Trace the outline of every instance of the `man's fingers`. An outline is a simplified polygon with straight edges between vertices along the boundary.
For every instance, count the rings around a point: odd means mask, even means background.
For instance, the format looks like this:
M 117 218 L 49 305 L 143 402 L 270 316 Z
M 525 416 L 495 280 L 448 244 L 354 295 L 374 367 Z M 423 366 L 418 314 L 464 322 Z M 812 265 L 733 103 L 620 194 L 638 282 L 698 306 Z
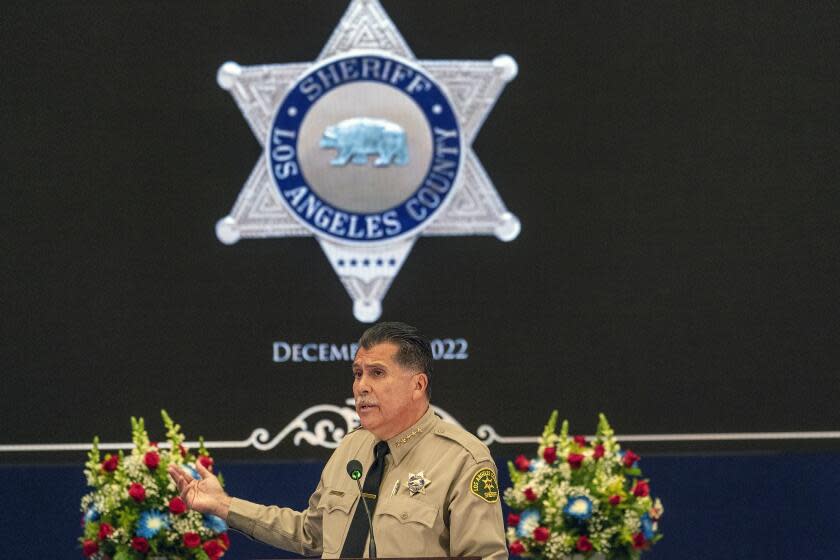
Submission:
M 184 482 L 188 482 L 192 479 L 191 475 L 178 465 L 174 464 L 170 464 L 168 468 L 168 472 L 173 479 L 177 483 Z
M 181 477 L 181 473 L 179 468 L 173 464 L 170 464 L 167 469 L 167 471 L 170 476 L 176 483 L 176 484 L 180 481 Z
M 194 480 L 190 474 L 185 471 L 179 466 L 171 463 L 168 468 L 168 473 L 175 483 L 180 493 Z
M 174 482 L 180 491 L 181 481 L 181 477 L 178 468 L 170 465 L 167 470 L 170 477 Z
M 203 480 L 209 477 L 214 476 L 211 471 L 206 468 L 198 461 L 196 461 L 195 465 L 198 472 Z

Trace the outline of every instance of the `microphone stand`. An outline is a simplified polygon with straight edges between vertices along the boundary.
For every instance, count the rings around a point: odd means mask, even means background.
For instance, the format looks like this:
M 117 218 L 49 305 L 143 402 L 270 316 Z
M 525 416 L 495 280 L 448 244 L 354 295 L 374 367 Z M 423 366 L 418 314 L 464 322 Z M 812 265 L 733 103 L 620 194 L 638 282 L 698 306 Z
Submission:
M 349 476 L 356 481 L 360 495 L 360 499 L 363 504 L 369 524 L 369 557 L 372 559 L 377 559 L 377 554 L 372 519 L 370 511 L 361 484 L 360 480 L 362 476 L 362 464 L 356 459 L 349 461 L 346 468 Z
M 377 554 L 376 547 L 373 529 L 372 519 L 369 508 L 360 483 L 359 479 L 356 479 L 356 482 L 359 489 L 361 499 L 365 509 L 369 523 L 370 529 L 369 556 L 372 559 L 377 559 Z

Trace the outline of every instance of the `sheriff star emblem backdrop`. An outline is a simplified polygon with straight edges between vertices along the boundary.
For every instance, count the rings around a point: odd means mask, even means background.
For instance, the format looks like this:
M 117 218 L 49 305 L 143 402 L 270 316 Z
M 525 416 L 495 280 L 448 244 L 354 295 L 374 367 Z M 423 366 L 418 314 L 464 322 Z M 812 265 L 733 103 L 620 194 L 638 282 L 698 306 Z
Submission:
M 373 322 L 381 316 L 381 301 L 419 236 L 494 235 L 505 242 L 515 239 L 520 231 L 520 221 L 507 210 L 471 146 L 479 129 L 506 84 L 516 76 L 517 66 L 512 57 L 502 54 L 491 61 L 417 60 L 377 0 L 353 0 L 318 58 L 315 62 L 248 66 L 227 62 L 220 67 L 217 78 L 219 85 L 231 93 L 264 150 L 228 216 L 216 223 L 217 238 L 230 245 L 244 238 L 314 236 L 353 301 L 353 314 L 360 322 Z

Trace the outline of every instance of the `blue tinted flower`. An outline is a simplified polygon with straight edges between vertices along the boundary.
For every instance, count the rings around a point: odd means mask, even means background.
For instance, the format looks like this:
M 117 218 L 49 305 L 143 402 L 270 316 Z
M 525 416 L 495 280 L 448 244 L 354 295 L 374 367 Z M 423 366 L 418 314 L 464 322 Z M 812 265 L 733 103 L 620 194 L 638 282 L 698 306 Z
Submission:
M 570 496 L 563 510 L 564 515 L 575 520 L 584 521 L 590 518 L 592 514 L 592 502 L 587 496 Z
M 85 522 L 91 522 L 99 520 L 101 515 L 99 511 L 94 504 L 89 506 L 84 515 Z
M 529 472 L 532 472 L 539 468 L 540 468 L 546 465 L 545 461 L 541 459 L 537 460 L 531 461 L 529 468 Z
M 647 513 L 644 513 L 641 518 L 641 526 L 642 532 L 646 540 L 651 540 L 654 536 L 653 522 L 652 521 Z
M 197 470 L 192 465 L 186 464 L 182 464 L 180 468 L 190 475 L 193 479 L 197 480 L 201 480 L 201 477 Z
M 155 510 L 148 510 L 143 512 L 137 524 L 136 535 L 148 539 L 153 538 L 160 531 L 169 527 L 170 522 L 168 514 L 164 514 Z
M 540 514 L 538 510 L 531 508 L 524 510 L 520 515 L 520 520 L 517 526 L 516 531 L 517 536 L 521 538 L 526 538 L 532 536 L 533 530 L 539 526 L 540 518 Z
M 224 520 L 219 517 L 213 515 L 205 514 L 204 517 L 204 526 L 213 531 L 217 533 L 221 533 L 227 531 L 228 527 Z

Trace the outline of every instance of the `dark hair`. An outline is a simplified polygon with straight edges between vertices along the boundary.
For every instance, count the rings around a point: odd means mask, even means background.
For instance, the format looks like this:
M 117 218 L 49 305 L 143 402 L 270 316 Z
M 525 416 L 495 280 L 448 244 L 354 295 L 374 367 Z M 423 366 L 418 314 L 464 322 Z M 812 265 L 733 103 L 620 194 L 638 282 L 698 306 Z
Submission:
M 395 358 L 398 364 L 404 367 L 416 368 L 418 372 L 426 373 L 427 379 L 426 395 L 429 399 L 431 395 L 431 378 L 433 359 L 430 343 L 416 328 L 401 322 L 380 322 L 367 329 L 362 335 L 359 341 L 359 346 L 368 349 L 378 344 L 388 342 L 396 344 L 398 348 Z

